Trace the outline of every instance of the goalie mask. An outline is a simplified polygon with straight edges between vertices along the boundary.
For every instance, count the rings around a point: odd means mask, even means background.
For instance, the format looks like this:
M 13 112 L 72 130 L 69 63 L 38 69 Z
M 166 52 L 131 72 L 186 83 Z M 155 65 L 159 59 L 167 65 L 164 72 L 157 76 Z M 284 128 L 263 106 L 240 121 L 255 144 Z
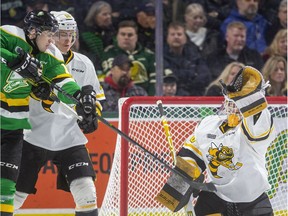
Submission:
M 65 11 L 51 11 L 51 14 L 53 14 L 58 22 L 59 26 L 59 31 L 55 34 L 55 38 L 56 42 L 59 42 L 61 40 L 70 40 L 71 38 L 71 46 L 75 43 L 77 36 L 77 24 L 75 20 L 72 15 Z
M 224 109 L 227 116 L 227 120 L 229 128 L 230 127 L 235 127 L 241 122 L 242 118 L 242 116 L 239 109 L 237 107 L 234 101 L 230 99 L 225 95 L 224 94 L 225 101 L 224 99 L 223 109 Z

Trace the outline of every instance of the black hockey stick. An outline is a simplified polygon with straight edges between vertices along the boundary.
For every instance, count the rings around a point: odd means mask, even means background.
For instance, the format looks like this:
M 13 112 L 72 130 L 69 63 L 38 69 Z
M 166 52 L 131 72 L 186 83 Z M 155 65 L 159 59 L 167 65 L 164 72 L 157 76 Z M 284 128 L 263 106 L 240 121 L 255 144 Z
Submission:
M 100 121 L 118 134 L 126 140 L 134 145 L 135 145 L 141 149 L 142 151 L 146 153 L 166 167 L 169 171 L 173 172 L 178 175 L 182 177 L 186 183 L 187 183 L 193 188 L 200 190 L 211 192 L 215 192 L 216 188 L 214 184 L 212 183 L 204 183 L 192 181 L 189 179 L 187 177 L 177 170 L 172 168 L 166 163 L 162 160 L 146 149 L 134 140 L 120 130 L 114 126 L 101 116 L 97 115 L 98 120 Z M 56 84 L 50 81 L 50 83 L 56 89 L 64 95 L 75 102 L 78 105 L 79 101 L 71 95 L 67 93 L 60 87 Z M 75 115 L 75 112 L 72 108 L 68 107 L 66 107 L 71 109 Z

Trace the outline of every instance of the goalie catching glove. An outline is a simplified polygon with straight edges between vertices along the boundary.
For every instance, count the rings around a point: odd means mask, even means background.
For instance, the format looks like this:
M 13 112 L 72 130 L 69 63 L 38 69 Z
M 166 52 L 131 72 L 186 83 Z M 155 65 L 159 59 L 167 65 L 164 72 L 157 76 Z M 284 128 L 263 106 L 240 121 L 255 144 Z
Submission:
M 256 114 L 260 112 L 267 107 L 267 102 L 265 96 L 265 88 L 269 86 L 269 84 L 264 82 L 263 76 L 258 70 L 254 68 L 249 66 L 245 66 L 245 67 L 241 69 L 230 84 L 226 86 L 223 82 L 221 82 L 222 88 L 223 86 L 223 91 L 224 95 L 235 102 L 238 108 L 244 117 L 248 117 Z
M 31 79 L 36 82 L 39 82 L 41 79 L 42 72 L 42 68 L 41 64 L 38 60 L 33 57 L 31 57 L 28 53 L 24 52 L 21 48 L 18 47 L 17 51 L 19 55 L 15 60 L 11 62 L 7 62 L 7 66 L 11 69 L 18 73 L 18 74 L 24 78 Z
M 96 102 L 95 92 L 93 89 L 92 85 L 82 86 L 81 92 L 76 93 L 76 94 L 75 98 L 81 102 L 76 105 L 76 111 L 78 115 L 82 117 L 82 121 L 78 120 L 78 124 L 85 134 L 94 132 L 98 127 L 98 123 L 97 114 L 101 115 L 102 108 L 101 104 L 97 101 Z

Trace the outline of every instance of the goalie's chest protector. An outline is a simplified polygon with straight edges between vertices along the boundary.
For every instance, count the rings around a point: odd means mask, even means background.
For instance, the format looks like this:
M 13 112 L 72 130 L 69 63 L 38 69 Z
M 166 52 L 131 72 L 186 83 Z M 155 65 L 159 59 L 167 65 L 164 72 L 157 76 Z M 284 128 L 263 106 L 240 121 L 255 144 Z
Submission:
M 225 200 L 232 202 L 244 202 L 251 201 L 258 197 L 264 191 L 269 188 L 266 176 L 266 170 L 262 168 L 262 164 L 258 164 L 263 162 L 260 155 L 256 152 L 246 138 L 242 131 L 240 124 L 234 128 L 229 128 L 225 122 L 225 116 L 211 116 L 204 119 L 195 130 L 195 136 L 198 149 L 201 151 L 203 160 L 205 162 L 208 172 L 209 179 L 210 179 L 215 183 L 217 190 L 216 194 Z

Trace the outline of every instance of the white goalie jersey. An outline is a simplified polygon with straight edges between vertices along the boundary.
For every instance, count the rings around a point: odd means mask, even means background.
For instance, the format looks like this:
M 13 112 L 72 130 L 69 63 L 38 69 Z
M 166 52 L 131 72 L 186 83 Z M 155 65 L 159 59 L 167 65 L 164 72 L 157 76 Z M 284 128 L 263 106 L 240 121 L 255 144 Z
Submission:
M 45 110 L 44 109 L 40 101 L 31 98 L 29 106 L 29 120 L 32 126 L 32 130 L 25 130 L 24 139 L 28 142 L 32 144 L 52 151 L 56 151 L 79 145 L 87 144 L 87 139 L 77 124 L 77 120 L 73 114 L 66 108 L 62 105 L 54 102 L 51 107 L 52 113 Z M 105 98 L 104 92 L 98 80 L 93 64 L 88 57 L 76 52 L 71 52 L 66 65 L 69 71 L 79 86 L 92 85 L 96 93 L 97 100 L 104 100 Z
M 270 187 L 268 182 L 267 173 L 265 166 L 265 154 L 269 145 L 275 139 L 275 132 L 272 118 L 268 109 L 264 109 L 261 113 L 243 119 L 241 123 L 237 126 L 233 128 L 228 126 L 226 121 L 227 116 L 215 115 L 206 117 L 199 123 L 194 132 L 185 142 L 179 154 L 183 158 L 191 164 L 198 167 L 202 173 L 207 167 L 208 180 L 213 182 L 217 189 L 216 194 L 221 198 L 230 202 L 249 202 L 254 200 L 258 197 Z

